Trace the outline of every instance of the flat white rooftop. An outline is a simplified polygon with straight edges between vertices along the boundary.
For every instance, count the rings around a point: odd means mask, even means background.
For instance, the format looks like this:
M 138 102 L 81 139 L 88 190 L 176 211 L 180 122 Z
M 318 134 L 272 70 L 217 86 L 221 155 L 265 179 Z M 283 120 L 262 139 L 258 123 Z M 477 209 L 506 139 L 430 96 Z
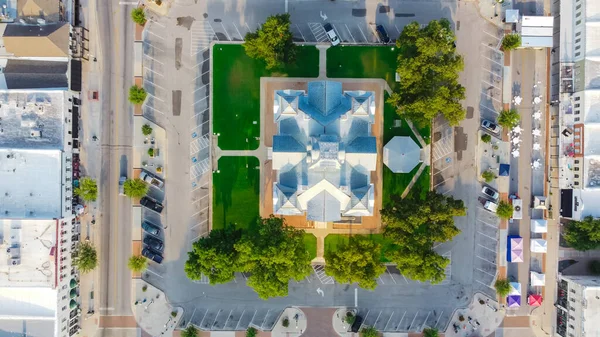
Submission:
M 0 147 L 4 148 L 45 149 L 63 149 L 64 142 L 66 93 L 62 91 L 42 91 L 0 90 Z
M 55 269 L 56 265 L 55 254 L 57 220 L 17 220 L 1 219 L 0 224 L 0 236 L 1 240 L 0 249 L 0 296 L 7 297 L 11 296 L 2 293 L 2 287 L 9 287 L 18 288 L 27 287 L 46 288 L 50 289 L 55 286 Z M 6 302 L 4 298 L 0 298 L 0 318 L 2 317 Z M 43 304 L 41 297 L 39 306 Z M 25 291 L 22 296 L 27 296 Z
M 58 150 L 22 150 L 0 149 L 0 197 L 0 218 L 13 219 L 53 219 L 62 217 L 62 177 L 61 173 L 62 167 L 62 152 Z

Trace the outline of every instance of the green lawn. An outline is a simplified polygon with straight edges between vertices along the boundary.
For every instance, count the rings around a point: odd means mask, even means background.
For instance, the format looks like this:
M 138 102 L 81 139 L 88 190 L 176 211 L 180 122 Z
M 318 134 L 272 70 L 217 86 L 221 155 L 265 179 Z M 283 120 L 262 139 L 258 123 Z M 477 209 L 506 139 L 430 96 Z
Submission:
M 260 182 L 259 160 L 255 157 L 221 157 L 218 162 L 218 167 L 219 173 L 213 172 L 213 229 L 220 229 L 230 224 L 236 224 L 237 227 L 245 229 L 255 225 L 259 214 L 259 180 Z
M 339 247 L 343 245 L 348 244 L 350 235 L 338 234 L 330 234 L 325 237 L 324 244 L 325 255 L 328 252 L 335 252 Z M 382 262 L 389 262 L 391 261 L 385 257 L 386 252 L 396 249 L 392 241 L 383 237 L 383 234 L 371 234 L 369 235 L 356 235 L 359 236 L 364 236 L 381 245 L 382 248 L 380 260 Z
M 316 237 L 312 234 L 308 233 L 304 233 L 304 244 L 306 248 L 309 252 L 310 258 L 311 260 L 315 258 L 317 254 L 317 241 Z
M 396 86 L 395 76 L 397 59 L 397 48 L 394 46 L 341 46 L 327 49 L 327 76 L 331 78 L 384 78 L 393 90 Z
M 260 136 L 260 77 L 284 76 L 289 77 L 317 77 L 319 71 L 318 66 L 319 52 L 314 46 L 298 47 L 298 54 L 295 64 L 276 70 L 267 70 L 263 61 L 250 58 L 246 55 L 242 45 L 216 44 L 213 48 L 213 78 L 212 82 L 213 108 L 213 132 L 220 134 L 218 144 L 222 150 L 253 150 L 258 148 L 259 142 L 256 138 Z

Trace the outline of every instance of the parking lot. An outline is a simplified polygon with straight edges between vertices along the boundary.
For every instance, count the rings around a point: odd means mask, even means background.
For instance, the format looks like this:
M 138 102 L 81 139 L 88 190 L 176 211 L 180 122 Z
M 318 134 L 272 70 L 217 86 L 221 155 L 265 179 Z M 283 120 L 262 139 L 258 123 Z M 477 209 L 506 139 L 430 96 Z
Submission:
M 482 75 L 481 84 L 481 94 L 480 109 L 481 117 L 488 120 L 495 121 L 502 108 L 503 97 L 502 96 L 502 83 L 504 67 L 504 54 L 499 50 L 503 34 L 502 30 L 488 26 L 483 31 L 483 37 L 480 48 L 480 54 L 482 67 L 481 68 Z
M 497 259 L 499 233 L 498 229 L 499 223 L 498 217 L 493 213 L 486 210 L 481 205 L 476 210 L 476 224 L 474 260 L 474 273 L 473 278 L 474 282 L 473 286 L 481 292 L 493 298 L 495 295 L 495 289 L 492 287 L 496 277 L 497 267 L 496 263 Z

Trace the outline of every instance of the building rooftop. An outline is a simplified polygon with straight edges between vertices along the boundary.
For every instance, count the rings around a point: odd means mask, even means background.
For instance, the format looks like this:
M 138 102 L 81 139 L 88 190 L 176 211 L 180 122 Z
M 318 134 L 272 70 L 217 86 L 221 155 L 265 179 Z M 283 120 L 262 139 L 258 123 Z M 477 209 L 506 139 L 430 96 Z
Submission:
M 14 24 L 0 24 L 0 32 L 2 36 L 3 45 L 0 49 L 0 55 L 11 56 L 26 58 L 44 58 L 67 59 L 69 55 L 70 37 L 70 28 L 68 23 L 64 22 L 40 25 Z
M 0 66 L 3 70 L 0 74 L 0 89 L 56 89 L 67 90 L 69 87 L 67 72 L 68 72 L 68 61 L 43 61 L 20 59 L 0 59 Z
M 25 301 L 30 298 L 35 304 L 35 297 L 29 297 L 27 290 L 21 293 L 7 294 L 2 290 L 6 287 L 18 289 L 29 288 L 52 289 L 55 285 L 56 268 L 55 257 L 55 251 L 57 232 L 57 220 L 17 220 L 1 219 L 0 224 L 0 237 L 2 241 L 0 252 L 0 303 L 4 303 L 0 308 L 0 319 L 11 313 L 4 304 L 10 299 L 18 299 Z M 38 305 L 44 306 L 44 297 L 40 297 Z
M 0 148 L 40 149 L 63 149 L 64 145 L 65 110 L 65 103 L 66 97 L 65 92 L 48 90 L 44 91 L 28 91 L 0 90 Z
M 29 337 L 45 337 L 49 336 L 49 331 L 55 331 L 55 320 L 37 319 L 0 319 L 0 337 L 9 337 L 24 336 L 25 334 Z
M 50 219 L 62 217 L 62 170 L 63 158 L 61 150 L 22 150 L 0 149 L 0 188 L 0 218 L 15 219 L 43 218 Z
M 20 18 L 27 19 L 36 19 L 40 18 L 43 19 L 47 22 L 55 22 L 59 20 L 59 0 L 17 0 L 17 14 Z

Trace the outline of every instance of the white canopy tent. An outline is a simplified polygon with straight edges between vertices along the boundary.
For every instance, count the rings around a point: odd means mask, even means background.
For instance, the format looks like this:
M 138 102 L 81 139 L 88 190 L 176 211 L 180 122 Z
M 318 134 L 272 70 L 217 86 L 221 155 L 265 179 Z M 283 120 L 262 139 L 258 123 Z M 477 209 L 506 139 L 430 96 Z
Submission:
M 531 280 L 530 281 L 532 286 L 544 286 L 545 284 L 545 274 L 535 273 L 537 272 L 531 272 L 530 275 Z
M 531 232 L 536 233 L 547 233 L 547 220 L 541 219 L 531 219 Z
M 521 284 L 517 282 L 510 282 L 510 288 L 509 295 L 521 295 Z
M 536 253 L 546 253 L 547 251 L 547 244 L 546 240 L 540 239 L 531 239 L 530 246 L 530 251 Z

